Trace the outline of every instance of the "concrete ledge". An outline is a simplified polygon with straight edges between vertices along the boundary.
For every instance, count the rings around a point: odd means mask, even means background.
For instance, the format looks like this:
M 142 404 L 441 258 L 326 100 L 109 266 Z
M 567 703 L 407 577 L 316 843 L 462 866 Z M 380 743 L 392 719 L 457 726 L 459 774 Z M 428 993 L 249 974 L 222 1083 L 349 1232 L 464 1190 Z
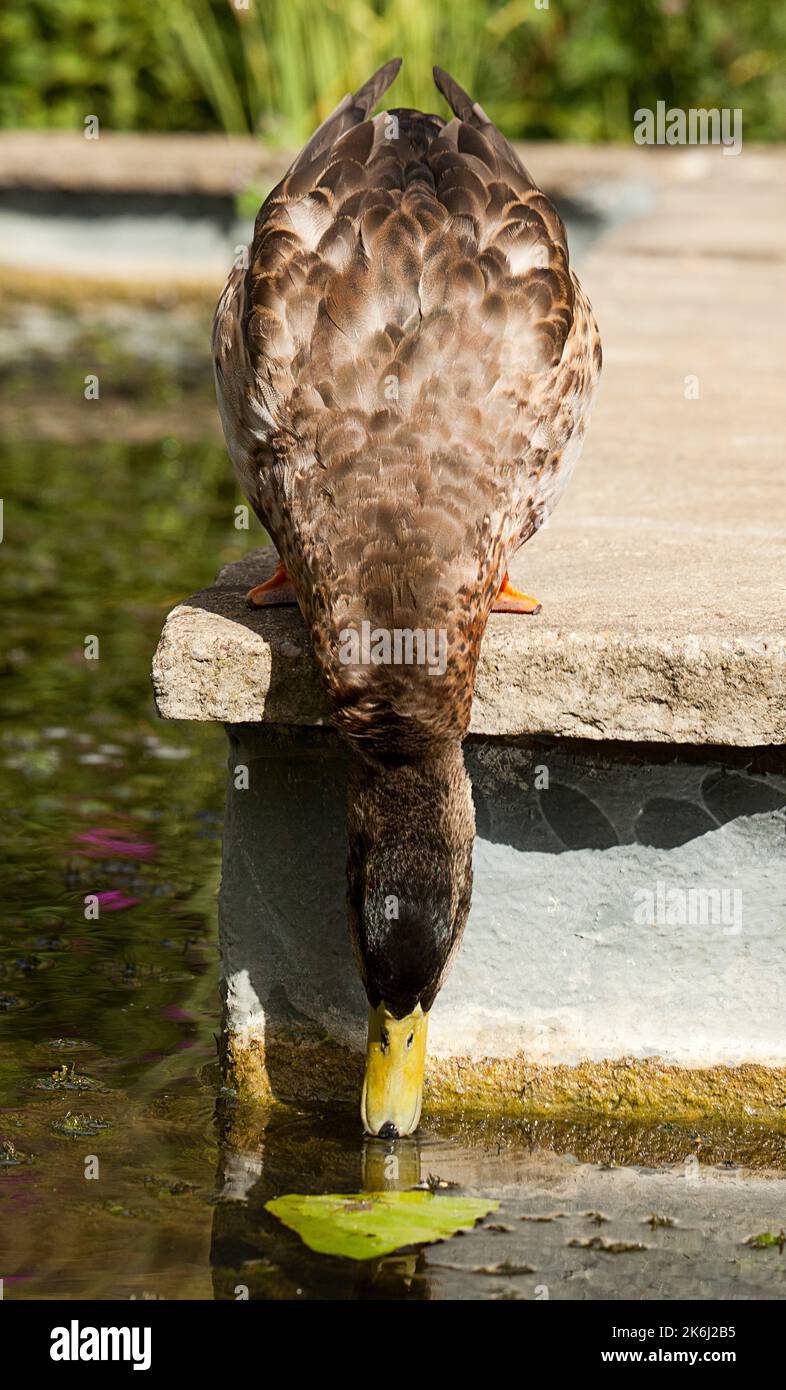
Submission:
M 561 540 L 556 525 L 542 543 L 538 537 L 516 558 L 512 579 L 544 600 L 543 612 L 532 619 L 493 614 L 483 644 L 470 732 L 492 736 L 544 734 L 581 738 L 752 746 L 786 741 L 786 636 L 775 632 L 775 611 L 724 613 L 696 612 L 695 629 L 686 622 L 685 600 L 676 596 L 677 557 L 669 558 L 669 541 L 654 534 L 632 541 L 618 533 L 611 548 L 606 537 L 593 549 L 584 541 L 578 558 L 570 537 Z M 295 608 L 251 611 L 244 602 L 246 590 L 272 573 L 275 552 L 269 546 L 224 569 L 216 584 L 178 605 L 168 616 L 153 664 L 154 691 L 159 714 L 168 719 L 319 726 L 329 720 L 303 621 Z M 663 608 L 654 608 L 646 588 L 655 573 L 663 589 Z
M 284 173 L 294 154 L 268 145 L 253 136 L 124 134 L 102 130 L 98 140 L 87 140 L 79 131 L 21 131 L 0 133 L 0 291 L 10 296 L 69 302 L 81 307 L 97 294 L 103 299 L 124 299 L 131 289 L 137 298 L 213 308 L 238 245 L 249 241 L 253 218 L 247 214 Z M 568 220 L 574 261 L 605 225 L 629 214 L 648 198 L 648 185 L 631 165 L 630 151 L 612 147 L 583 148 L 553 144 L 528 148 Z M 667 174 L 667 166 L 654 150 L 653 178 Z M 92 236 L 94 213 L 102 211 L 102 236 Z M 237 194 L 249 191 L 242 216 Z
M 255 179 L 273 184 L 287 166 L 286 154 L 272 150 L 255 137 L 228 137 L 218 134 L 190 134 L 120 133 L 101 130 L 99 139 L 87 140 L 81 131 L 4 131 L 0 137 L 0 189 L 45 189 L 53 192 L 206 195 L 216 197 L 231 197 Z
M 46 189 L 54 192 L 167 194 L 201 194 L 229 198 L 250 184 L 269 188 L 284 174 L 296 152 L 271 147 L 256 136 L 186 133 L 174 134 L 113 132 L 102 129 L 98 140 L 86 140 L 82 131 L 50 130 L 13 130 L 0 132 L 0 189 Z M 550 179 L 574 187 L 587 181 L 602 181 L 641 175 L 642 151 L 634 146 L 586 146 L 549 142 L 529 142 L 516 146 L 539 178 L 545 165 Z M 690 162 L 691 151 L 653 149 L 645 153 L 649 176 L 669 177 Z M 769 150 L 758 158 L 772 158 Z

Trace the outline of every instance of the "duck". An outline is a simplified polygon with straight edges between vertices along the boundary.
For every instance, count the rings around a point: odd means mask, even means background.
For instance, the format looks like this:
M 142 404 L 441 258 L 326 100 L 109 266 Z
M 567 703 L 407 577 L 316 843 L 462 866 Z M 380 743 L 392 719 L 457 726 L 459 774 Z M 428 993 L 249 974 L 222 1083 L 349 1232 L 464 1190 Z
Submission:
M 433 80 L 453 113 L 450 119 L 402 107 L 374 113 L 402 65 L 399 58 L 385 64 L 326 118 L 259 209 L 248 254 L 233 267 L 216 309 L 212 340 L 217 399 L 227 447 L 238 481 L 278 552 L 276 573 L 246 596 L 252 607 L 296 602 L 306 623 L 335 726 L 347 748 L 347 913 L 355 959 L 369 1003 L 368 1038 L 360 1106 L 365 1133 L 388 1140 L 413 1134 L 421 1120 L 429 1014 L 459 949 L 471 903 L 475 814 L 463 753 L 482 638 L 492 613 L 537 614 L 541 604 L 509 583 L 509 559 L 543 525 L 569 480 L 582 446 L 601 369 L 601 341 L 592 309 L 570 264 L 565 227 L 556 209 L 480 105 L 438 66 Z

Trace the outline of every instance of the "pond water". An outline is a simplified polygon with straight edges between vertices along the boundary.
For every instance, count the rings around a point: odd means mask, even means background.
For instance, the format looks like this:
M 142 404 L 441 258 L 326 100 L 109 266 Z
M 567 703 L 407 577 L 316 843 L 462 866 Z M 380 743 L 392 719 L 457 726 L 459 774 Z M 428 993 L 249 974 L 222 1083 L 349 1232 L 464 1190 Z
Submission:
M 165 612 L 257 539 L 234 526 L 237 497 L 217 428 L 206 351 L 209 311 L 96 305 L 47 308 L 10 305 L 0 336 L 3 379 L 4 615 L 0 765 L 5 807 L 0 978 L 0 1270 L 5 1298 L 72 1298 L 505 1297 L 657 1297 L 659 1289 L 783 1293 L 786 1265 L 777 1248 L 754 1253 L 745 1238 L 784 1224 L 781 1142 L 765 1130 L 638 1130 L 609 1119 L 581 1125 L 432 1123 L 418 1140 L 387 1147 L 361 1138 L 355 1111 L 310 1116 L 281 1109 L 267 1116 L 223 1093 L 216 1065 L 217 979 L 216 900 L 224 787 L 224 735 L 219 728 L 163 724 L 154 713 L 148 671 Z M 411 1187 L 432 1175 L 503 1203 L 483 1227 L 444 1246 L 360 1264 L 312 1254 L 264 1208 L 274 1194 Z M 84 400 L 85 375 L 99 377 L 99 400 Z M 624 1246 L 615 1252 L 591 1241 L 598 1232 Z M 654 1209 L 677 1224 L 645 1224 Z M 398 1158 L 398 1176 L 387 1176 L 389 1150 Z

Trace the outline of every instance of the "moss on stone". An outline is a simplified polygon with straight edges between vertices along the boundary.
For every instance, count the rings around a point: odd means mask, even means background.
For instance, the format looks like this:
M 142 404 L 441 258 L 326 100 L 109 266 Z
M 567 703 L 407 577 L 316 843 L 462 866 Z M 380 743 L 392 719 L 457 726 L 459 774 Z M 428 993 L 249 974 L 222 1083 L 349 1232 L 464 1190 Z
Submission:
M 568 1118 L 606 1116 L 621 1119 L 679 1120 L 722 1119 L 727 1121 L 764 1123 L 786 1134 L 786 1069 L 750 1064 L 686 1069 L 655 1058 L 593 1062 L 586 1059 L 576 1065 L 543 1066 L 521 1054 L 507 1059 L 431 1058 L 427 1068 L 424 1114 L 463 1113 L 518 1117 Z M 245 1098 L 303 1104 L 356 1100 L 359 1093 L 364 1060 L 360 1054 L 325 1037 L 281 1033 L 267 1042 L 223 1034 L 222 1057 L 227 1083 Z

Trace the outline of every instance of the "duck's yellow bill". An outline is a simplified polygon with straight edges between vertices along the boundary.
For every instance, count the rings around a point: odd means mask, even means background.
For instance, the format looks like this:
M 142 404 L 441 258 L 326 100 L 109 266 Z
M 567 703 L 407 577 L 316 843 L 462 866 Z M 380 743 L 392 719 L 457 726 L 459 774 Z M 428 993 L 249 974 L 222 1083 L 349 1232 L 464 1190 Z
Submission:
M 386 1138 L 410 1135 L 417 1128 L 421 1112 L 428 1023 L 428 1015 L 419 1007 L 411 1014 L 399 1020 L 381 1004 L 377 1009 L 370 1009 L 365 1075 L 361 1101 L 361 1115 L 366 1133 Z

